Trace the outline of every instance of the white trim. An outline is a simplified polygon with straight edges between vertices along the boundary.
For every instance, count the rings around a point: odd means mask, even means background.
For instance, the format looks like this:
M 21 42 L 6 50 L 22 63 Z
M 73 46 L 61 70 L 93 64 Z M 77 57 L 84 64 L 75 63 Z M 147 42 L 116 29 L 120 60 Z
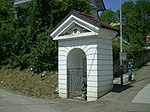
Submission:
M 95 38 L 98 34 L 99 33 L 91 32 L 86 32 L 88 33 L 83 33 L 75 35 L 69 35 L 61 36 L 53 38 L 53 40 L 58 40 L 71 39 L 75 38 L 88 37 L 95 36 Z
M 90 27 L 98 31 L 99 29 L 99 28 L 85 21 L 84 21 L 81 19 L 74 16 L 74 18 L 82 22 L 83 23 L 89 25 L 87 26 L 92 26 Z M 95 21 L 95 23 L 96 23 L 96 22 Z
M 50 36 L 54 37 L 53 36 L 59 29 L 61 29 L 62 25 L 63 27 L 65 23 L 66 24 L 72 17 L 72 15 L 66 19 L 56 30 L 52 32 Z
M 81 24 L 76 22 L 77 21 L 74 21 L 76 24 L 92 32 L 94 31 L 82 25 Z
M 59 36 L 60 35 L 64 32 L 66 31 L 64 30 L 67 30 L 69 27 L 70 26 L 75 23 L 76 24 L 92 32 L 94 32 L 92 30 L 84 26 L 79 23 L 77 23 L 77 22 L 73 20 L 69 25 L 68 24 L 66 28 L 65 26 L 65 29 L 64 29 L 59 33 L 56 35 L 57 36 L 53 38 L 55 38 Z
M 56 30 L 52 32 L 50 36 L 52 36 L 54 38 L 58 36 L 58 34 L 59 36 L 61 32 L 62 34 L 62 29 L 63 31 L 70 26 L 67 25 L 69 25 L 73 22 L 75 22 L 79 24 L 81 24 L 79 25 L 84 24 L 88 27 L 86 27 L 83 25 L 81 26 L 83 26 L 85 27 L 83 28 L 90 29 L 92 30 L 89 30 L 97 33 L 99 29 L 99 28 L 81 19 L 73 15 L 72 15 L 66 19 Z M 63 29 L 63 25 L 64 27 L 65 25 L 65 29 Z M 76 22 L 78 21 L 81 23 Z

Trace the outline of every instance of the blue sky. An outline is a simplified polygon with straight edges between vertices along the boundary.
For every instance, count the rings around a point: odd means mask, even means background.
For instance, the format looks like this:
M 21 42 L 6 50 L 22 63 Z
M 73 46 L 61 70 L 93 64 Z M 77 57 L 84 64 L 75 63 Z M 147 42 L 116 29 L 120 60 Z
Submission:
M 105 5 L 106 9 L 112 9 L 113 11 L 117 11 L 115 10 L 120 9 L 120 0 L 103 0 Z M 127 0 L 122 0 L 122 3 L 126 1 L 129 1 Z

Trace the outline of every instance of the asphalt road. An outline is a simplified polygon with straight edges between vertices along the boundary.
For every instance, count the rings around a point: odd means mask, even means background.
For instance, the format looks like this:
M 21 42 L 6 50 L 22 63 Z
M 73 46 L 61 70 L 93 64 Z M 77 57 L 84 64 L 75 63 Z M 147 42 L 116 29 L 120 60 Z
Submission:
M 51 101 L 40 99 L 28 97 L 9 92 L 2 89 L 0 89 L 0 112 L 150 112 L 150 102 L 147 101 L 147 99 L 150 99 L 150 95 L 145 94 L 145 89 L 149 94 L 150 90 L 150 86 L 149 88 L 150 80 L 150 62 L 144 66 L 137 72 L 135 77 L 135 81 L 131 82 L 127 82 L 124 86 L 116 85 L 112 91 L 98 100 L 99 101 L 92 102 L 88 102 L 76 100 L 66 99 L 62 99 Z

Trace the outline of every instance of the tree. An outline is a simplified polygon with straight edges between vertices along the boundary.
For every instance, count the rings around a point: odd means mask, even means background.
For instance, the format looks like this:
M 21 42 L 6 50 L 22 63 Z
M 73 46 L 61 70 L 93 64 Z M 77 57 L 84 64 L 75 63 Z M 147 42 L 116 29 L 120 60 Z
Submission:
M 9 64 L 13 67 L 20 67 L 20 69 L 23 69 L 28 67 L 32 67 L 34 71 L 39 72 L 43 71 L 44 70 L 56 70 L 57 68 L 57 42 L 52 40 L 52 39 L 49 35 L 49 33 L 72 9 L 84 12 L 89 12 L 88 5 L 86 1 L 87 0 L 33 0 L 29 2 L 22 4 L 17 5 L 13 6 L 13 0 L 1 0 L 0 3 L 0 55 L 0 65 Z
M 10 57 L 11 53 L 11 44 L 12 46 L 11 37 L 13 36 L 15 28 L 14 27 L 14 23 L 15 21 L 13 17 L 13 9 L 12 0 L 5 0 L 7 1 L 1 0 L 0 3 L 1 7 L 0 8 L 0 55 L 1 53 L 0 58 L 0 64 L 8 63 L 8 58 Z
M 114 12 L 110 9 L 105 10 L 103 13 L 102 13 L 100 17 L 102 21 L 107 22 L 105 23 L 111 24 L 113 22 L 114 23 L 118 22 L 117 17 L 115 13 L 116 12 Z
M 124 3 L 122 7 L 123 11 L 123 37 L 129 41 L 132 45 L 133 46 L 131 50 L 129 51 L 131 52 L 129 56 L 129 57 L 134 59 L 136 55 L 137 55 L 139 51 L 143 50 L 143 46 L 145 46 L 145 38 L 148 34 L 149 33 L 148 29 L 150 29 L 150 26 L 147 24 L 150 24 L 150 10 L 149 12 L 150 6 L 150 2 L 147 0 L 139 0 L 135 3 L 131 2 L 132 1 L 126 2 Z
M 53 0 L 44 0 L 46 1 L 40 0 L 33 0 L 30 5 L 31 5 L 30 11 L 26 20 L 26 24 L 31 30 L 28 31 L 33 33 L 28 33 L 30 34 L 30 38 L 33 37 L 32 41 L 34 41 L 34 43 L 32 47 L 30 55 L 31 61 L 31 66 L 35 71 L 40 72 L 44 70 L 56 70 L 57 68 L 57 43 L 51 40 L 53 39 L 49 37 L 49 32 L 69 13 L 69 11 L 73 9 L 78 10 L 83 12 L 84 11 L 88 12 L 88 8 L 87 5 L 86 0 L 66 0 L 60 1 L 62 0 L 57 1 Z
M 130 45 L 126 46 L 124 44 L 124 51 L 126 51 L 128 55 L 128 59 L 135 59 L 135 58 L 142 49 L 143 51 L 145 44 L 145 37 L 148 35 L 150 27 L 150 7 L 150 1 L 148 0 L 137 0 L 136 2 L 128 1 L 124 2 L 122 5 L 122 10 L 123 28 L 123 39 L 130 43 Z M 111 22 L 116 23 L 116 21 L 119 21 L 120 15 L 120 10 L 116 11 L 115 14 L 110 10 L 108 11 L 107 9 L 107 11 L 102 13 L 101 15 L 101 19 L 107 23 L 110 24 Z M 117 56 L 118 58 L 119 50 L 119 44 L 116 40 L 113 45 L 115 58 L 115 60 Z

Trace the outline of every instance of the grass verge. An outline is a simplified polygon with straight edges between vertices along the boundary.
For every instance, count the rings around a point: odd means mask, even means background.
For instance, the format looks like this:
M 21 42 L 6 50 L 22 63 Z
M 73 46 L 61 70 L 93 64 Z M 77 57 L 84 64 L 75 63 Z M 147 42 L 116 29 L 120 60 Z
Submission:
M 25 95 L 30 96 L 41 98 L 50 99 L 54 99 L 58 98 L 58 94 L 55 91 L 58 86 L 58 77 L 57 72 L 46 72 L 43 77 L 42 74 L 43 73 L 38 74 L 34 73 L 28 69 L 27 69 L 20 71 L 19 68 L 13 69 L 9 69 L 5 67 L 2 67 L 0 70 L 0 87 L 6 89 L 10 91 L 17 92 L 17 93 Z

